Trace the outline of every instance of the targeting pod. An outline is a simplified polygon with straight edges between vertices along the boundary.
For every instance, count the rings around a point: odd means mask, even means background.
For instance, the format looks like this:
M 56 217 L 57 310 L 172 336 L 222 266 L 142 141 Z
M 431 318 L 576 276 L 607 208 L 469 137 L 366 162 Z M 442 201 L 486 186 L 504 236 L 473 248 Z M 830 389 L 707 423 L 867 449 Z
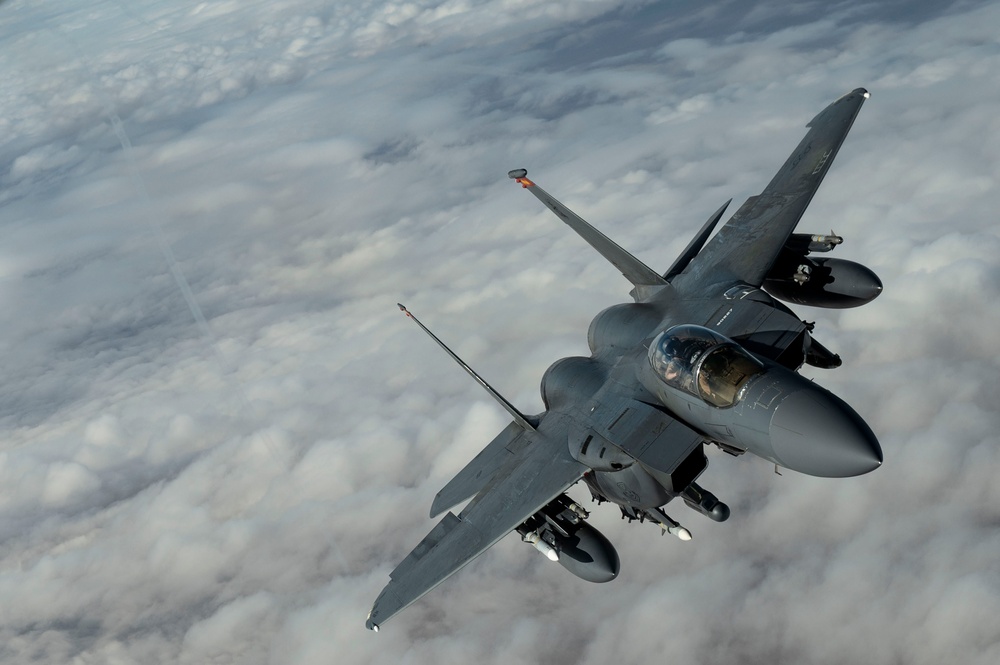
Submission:
M 726 504 L 720 501 L 714 494 L 692 482 L 682 493 L 681 495 L 687 505 L 704 515 L 717 522 L 722 522 L 728 519 L 730 515 L 730 509 Z

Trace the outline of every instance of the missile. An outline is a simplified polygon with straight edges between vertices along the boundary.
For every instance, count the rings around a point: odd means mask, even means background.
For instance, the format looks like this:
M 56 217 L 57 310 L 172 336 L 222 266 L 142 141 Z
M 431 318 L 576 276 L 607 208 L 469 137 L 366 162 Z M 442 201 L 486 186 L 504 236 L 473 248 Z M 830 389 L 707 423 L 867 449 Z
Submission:
M 559 555 L 555 548 L 541 538 L 537 531 L 531 531 L 522 536 L 523 541 L 531 544 L 537 550 L 544 555 L 550 560 L 554 562 L 559 561 Z
M 786 244 L 786 248 L 793 252 L 806 254 L 814 252 L 828 252 L 832 250 L 843 242 L 843 238 L 832 231 L 828 234 L 792 234 L 789 238 Z
M 812 235 L 809 239 L 808 252 L 829 252 L 836 246 L 843 242 L 843 238 L 835 234 L 831 231 L 830 235 Z
M 807 264 L 802 264 L 798 266 L 796 271 L 792 278 L 799 286 L 803 285 L 811 279 L 812 267 Z
M 646 516 L 651 520 L 661 526 L 661 533 L 669 533 L 677 537 L 682 541 L 691 541 L 692 535 L 690 531 L 675 520 L 671 518 L 660 508 L 644 511 Z
M 682 541 L 690 541 L 692 538 L 690 531 L 684 527 L 678 524 L 679 525 L 667 527 L 666 532 L 676 536 Z
M 573 513 L 580 519 L 587 519 L 589 516 L 589 512 L 587 511 L 575 502 L 574 502 L 569 505 L 568 509 Z

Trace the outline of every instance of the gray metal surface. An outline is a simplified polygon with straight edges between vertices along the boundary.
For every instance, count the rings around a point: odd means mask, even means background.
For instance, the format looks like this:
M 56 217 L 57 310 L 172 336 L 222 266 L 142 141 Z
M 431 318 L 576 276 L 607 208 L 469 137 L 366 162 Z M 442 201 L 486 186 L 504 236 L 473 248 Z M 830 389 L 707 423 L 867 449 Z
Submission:
M 470 462 L 436 495 L 431 507 L 429 516 L 433 518 L 456 505 L 469 499 L 485 487 L 500 469 L 508 463 L 512 456 L 519 452 L 530 442 L 523 429 L 518 422 L 512 422 Z
M 407 606 L 456 572 L 581 478 L 588 468 L 571 458 L 564 443 L 535 432 L 525 431 L 532 442 L 512 457 L 470 504 L 457 517 L 450 512 L 390 575 L 391 580 L 376 601 L 367 621 L 368 628 L 374 628 Z
M 622 272 L 625 277 L 634 285 L 659 285 L 666 284 L 666 280 L 658 273 L 650 268 L 581 218 L 571 210 L 528 179 L 524 169 L 518 169 L 508 174 L 540 200 L 547 207 Z
M 760 286 L 824 178 L 863 104 L 869 95 L 865 89 L 858 88 L 837 100 L 808 123 L 809 131 L 761 194 L 748 200 L 694 259 L 682 276 L 685 285 L 700 281 L 705 284 L 726 280 Z
M 472 497 L 470 502 L 457 516 L 449 512 L 390 575 L 390 582 L 376 600 L 366 625 L 375 629 L 515 529 L 533 547 L 555 561 L 564 547 L 564 568 L 589 581 L 608 581 L 618 575 L 618 556 L 605 537 L 581 522 L 587 514 L 562 492 L 583 478 L 595 501 L 615 503 L 627 520 L 650 521 L 681 540 L 691 540 L 691 532 L 661 509 L 674 498 L 709 520 L 725 521 L 731 510 L 714 495 L 694 482 L 708 466 L 703 447 L 711 443 L 736 456 L 747 452 L 789 469 L 816 476 L 843 477 L 866 473 L 880 466 L 883 454 L 874 433 L 857 413 L 842 400 L 796 372 L 804 362 L 830 368 L 839 366 L 841 358 L 812 339 L 812 328 L 772 295 L 812 306 L 842 307 L 865 304 L 881 292 L 881 283 L 867 267 L 832 259 L 809 260 L 810 251 L 828 252 L 840 243 L 840 237 L 791 234 L 825 175 L 868 94 L 859 88 L 835 101 L 814 118 L 805 137 L 761 194 L 750 198 L 711 240 L 707 240 L 726 208 L 714 213 L 662 277 L 529 180 L 523 168 L 508 173 L 620 270 L 632 284 L 635 303 L 618 304 L 596 315 L 587 334 L 592 356 L 561 359 L 543 376 L 542 393 L 547 412 L 535 417 L 524 416 L 417 320 L 417 324 L 504 407 L 514 420 L 436 495 L 431 508 L 432 517 Z M 759 287 L 775 284 L 773 295 Z

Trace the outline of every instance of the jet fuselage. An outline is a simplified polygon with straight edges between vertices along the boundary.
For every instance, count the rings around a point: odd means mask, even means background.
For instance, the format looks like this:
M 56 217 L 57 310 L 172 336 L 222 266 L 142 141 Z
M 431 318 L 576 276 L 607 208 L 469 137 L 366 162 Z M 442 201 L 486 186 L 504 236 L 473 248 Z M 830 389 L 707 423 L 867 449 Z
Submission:
M 877 439 L 862 418 L 840 398 L 795 371 L 803 364 L 811 340 L 805 325 L 784 306 L 759 289 L 740 285 L 720 286 L 718 298 L 693 300 L 667 286 L 647 303 L 616 305 L 595 317 L 589 332 L 593 363 L 606 363 L 617 368 L 591 374 L 597 379 L 630 366 L 636 383 L 643 389 L 634 395 L 637 399 L 660 406 L 673 417 L 733 454 L 748 452 L 784 468 L 820 477 L 846 477 L 864 474 L 878 467 L 883 457 Z M 587 479 L 594 495 L 625 506 L 646 508 L 662 506 L 684 489 L 668 487 L 620 449 L 596 459 L 589 448 L 575 457 L 596 469 Z M 668 379 L 654 367 L 650 346 L 675 329 L 702 329 L 710 336 L 690 372 L 690 385 Z M 699 375 L 709 372 L 704 357 L 713 355 L 713 349 L 731 345 L 751 359 L 752 372 L 722 404 L 705 397 L 706 385 L 699 385 Z M 794 344 L 780 344 L 786 351 L 775 358 L 755 354 L 722 334 L 730 329 L 754 334 L 758 340 L 772 329 L 775 336 L 795 336 Z M 707 465 L 696 460 L 687 462 L 694 479 Z M 578 396 L 580 383 L 578 374 L 563 380 L 574 382 Z M 552 386 L 543 381 L 543 394 Z M 702 453 L 699 448 L 690 454 L 695 458 Z

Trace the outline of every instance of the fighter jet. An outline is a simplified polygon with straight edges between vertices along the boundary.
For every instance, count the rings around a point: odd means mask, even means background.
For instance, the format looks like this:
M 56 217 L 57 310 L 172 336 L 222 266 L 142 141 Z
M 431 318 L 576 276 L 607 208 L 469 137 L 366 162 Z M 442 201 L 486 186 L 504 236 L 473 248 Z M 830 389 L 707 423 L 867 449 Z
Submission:
M 511 532 L 572 573 L 591 582 L 608 582 L 617 576 L 621 562 L 612 544 L 585 520 L 590 514 L 565 493 L 581 479 L 595 501 L 616 503 L 625 518 L 653 524 L 685 541 L 692 533 L 662 509 L 676 499 L 707 518 L 721 522 L 730 516 L 730 508 L 696 482 L 707 468 L 706 445 L 736 456 L 749 452 L 781 468 L 820 477 L 850 477 L 871 472 L 883 462 L 881 447 L 871 429 L 846 402 L 797 372 L 805 364 L 822 368 L 839 367 L 842 359 L 813 338 L 813 325 L 803 321 L 780 301 L 818 307 L 843 308 L 867 304 L 883 290 L 874 272 L 856 262 L 813 255 L 830 251 L 843 241 L 836 235 L 794 234 L 795 227 L 827 172 L 869 93 L 861 87 L 837 99 L 808 123 L 808 132 L 761 194 L 748 199 L 709 241 L 729 202 L 713 213 L 673 264 L 660 274 L 620 247 L 538 186 L 522 168 L 508 173 L 614 265 L 632 285 L 632 302 L 612 306 L 595 316 L 587 334 L 591 356 L 561 358 L 546 371 L 540 383 L 545 412 L 532 416 L 519 412 L 400 304 L 409 315 L 510 413 L 512 422 L 437 494 L 429 511 L 432 518 L 471 498 L 461 512 L 447 514 L 396 568 L 368 616 L 366 626 L 375 630 Z

